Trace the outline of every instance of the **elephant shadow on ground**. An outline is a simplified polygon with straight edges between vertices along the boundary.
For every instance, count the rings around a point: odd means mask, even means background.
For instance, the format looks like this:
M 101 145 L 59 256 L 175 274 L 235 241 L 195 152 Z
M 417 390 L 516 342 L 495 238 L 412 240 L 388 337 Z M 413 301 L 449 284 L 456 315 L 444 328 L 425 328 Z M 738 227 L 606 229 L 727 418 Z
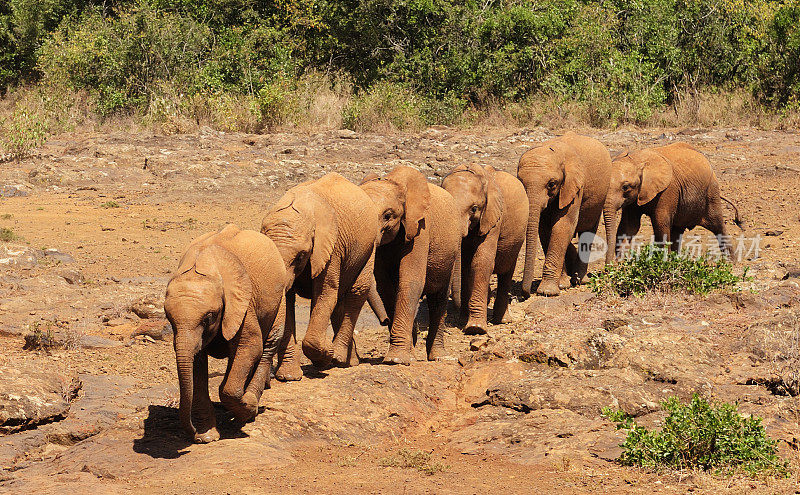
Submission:
M 144 421 L 144 429 L 142 437 L 133 441 L 133 450 L 138 453 L 146 454 L 153 458 L 166 459 L 175 459 L 187 453 L 185 449 L 194 444 L 187 437 L 180 425 L 177 408 L 173 407 L 157 405 L 149 405 L 148 414 Z M 241 430 L 241 423 L 236 421 L 230 413 L 219 403 L 213 403 L 217 417 L 217 427 L 221 439 L 242 438 L 248 435 Z

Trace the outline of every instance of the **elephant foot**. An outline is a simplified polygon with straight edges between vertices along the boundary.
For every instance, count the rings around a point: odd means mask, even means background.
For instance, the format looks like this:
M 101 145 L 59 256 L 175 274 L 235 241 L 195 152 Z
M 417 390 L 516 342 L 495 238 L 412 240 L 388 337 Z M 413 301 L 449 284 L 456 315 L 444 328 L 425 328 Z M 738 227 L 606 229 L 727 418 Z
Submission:
M 559 289 L 566 289 L 571 287 L 572 285 L 572 279 L 570 275 L 565 274 L 560 277 L 558 285 Z
M 204 444 L 219 440 L 220 435 L 216 427 L 213 427 L 208 430 L 202 433 L 194 433 L 194 443 Z
M 499 316 L 500 317 L 493 316 L 492 319 L 491 323 L 494 325 L 512 323 L 513 321 L 509 315 L 508 311 L 505 311 L 503 315 Z
M 486 326 L 488 325 L 484 322 L 478 322 L 480 321 L 470 319 L 464 327 L 463 332 L 466 335 L 483 335 L 487 333 Z
M 428 361 L 435 361 L 442 360 L 449 357 L 446 352 L 444 346 L 445 345 L 438 345 L 432 346 L 428 353 L 427 357 Z
M 338 348 L 335 345 L 332 361 L 332 365 L 336 367 L 341 367 L 343 368 L 357 366 L 361 363 L 354 345 L 352 347 L 352 352 L 349 351 L 348 347 Z
M 333 354 L 332 350 L 324 349 L 319 348 L 308 343 L 304 340 L 302 343 L 302 349 L 305 356 L 311 361 L 313 365 L 319 369 L 325 368 L 329 366 L 333 358 Z
M 560 291 L 559 284 L 552 280 L 542 281 L 539 285 L 536 292 L 541 295 L 548 296 L 555 296 L 559 295 Z
M 401 346 L 390 346 L 390 347 L 383 359 L 383 364 L 396 364 L 409 365 L 413 359 L 413 355 L 411 351 Z
M 303 375 L 299 360 L 294 359 L 290 362 L 285 361 L 280 364 L 274 375 L 276 379 L 283 382 L 290 381 L 298 381 L 302 379 Z

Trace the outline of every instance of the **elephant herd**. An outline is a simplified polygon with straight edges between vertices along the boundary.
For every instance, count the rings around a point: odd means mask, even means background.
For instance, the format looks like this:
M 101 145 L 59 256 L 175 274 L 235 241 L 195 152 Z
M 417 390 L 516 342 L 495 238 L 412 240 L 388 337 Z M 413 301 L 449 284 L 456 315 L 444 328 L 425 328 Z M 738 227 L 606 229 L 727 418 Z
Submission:
M 389 346 L 383 363 L 409 364 L 413 360 L 414 322 L 422 295 L 428 303 L 427 359 L 444 358 L 443 322 L 450 295 L 459 312 L 458 321 L 466 334 L 487 333 L 489 278 L 497 273 L 497 287 L 491 323 L 502 323 L 506 317 L 511 283 L 520 249 L 526 245 L 522 292 L 531 294 L 537 245 L 541 243 L 546 257 L 537 293 L 554 296 L 562 288 L 581 283 L 587 274 L 587 263 L 572 243 L 575 234 L 596 233 L 602 215 L 607 235 L 607 262 L 614 261 L 617 236 L 624 243 L 638 232 L 642 214 L 650 217 L 656 237 L 678 248 L 682 231 L 701 225 L 721 238 L 725 235 L 719 186 L 707 159 L 688 144 L 680 143 L 622 154 L 613 160 L 605 146 L 595 139 L 571 132 L 542 143 L 521 156 L 516 176 L 484 165 L 459 165 L 449 172 L 438 187 L 413 167 L 399 166 L 382 177 L 370 173 L 358 186 L 334 172 L 291 188 L 265 213 L 259 233 L 230 225 L 197 238 L 188 248 L 167 287 L 164 309 L 173 329 L 180 390 L 179 416 L 183 428 L 195 442 L 206 443 L 219 438 L 208 388 L 208 356 L 229 359 L 219 391 L 220 401 L 240 422 L 253 418 L 272 374 L 280 381 L 301 380 L 300 351 L 317 367 L 354 366 L 360 362 L 353 332 L 361 309 L 367 301 L 382 324 L 389 326 Z M 311 299 L 309 323 L 299 349 L 295 334 L 295 296 Z M 334 330 L 333 342 L 326 335 L 329 322 Z M 578 238 L 584 245 L 593 235 Z

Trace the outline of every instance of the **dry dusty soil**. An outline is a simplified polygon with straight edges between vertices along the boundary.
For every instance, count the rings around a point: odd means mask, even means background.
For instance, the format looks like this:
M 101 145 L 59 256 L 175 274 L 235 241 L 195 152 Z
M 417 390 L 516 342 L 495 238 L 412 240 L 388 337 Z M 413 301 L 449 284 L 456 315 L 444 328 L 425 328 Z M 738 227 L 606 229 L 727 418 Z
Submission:
M 207 129 L 191 135 L 75 132 L 54 137 L 29 158 L 0 164 L 0 227 L 6 228 L 0 250 L 0 493 L 439 493 L 743 493 L 798 493 L 800 435 L 798 393 L 800 184 L 800 134 L 746 129 L 661 129 L 585 130 L 605 143 L 613 152 L 685 140 L 709 155 L 725 194 L 740 207 L 749 236 L 761 236 L 760 258 L 743 261 L 753 278 L 742 293 L 718 293 L 707 297 L 659 294 L 632 300 L 593 297 L 586 287 L 568 289 L 560 297 L 513 301 L 512 323 L 491 327 L 489 338 L 471 339 L 448 327 L 447 346 L 453 359 L 396 368 L 379 364 L 388 336 L 367 308 L 360 318 L 357 338 L 363 364 L 349 369 L 316 370 L 306 363 L 302 382 L 274 383 L 263 395 L 259 417 L 240 428 L 218 407 L 223 440 L 207 445 L 187 444 L 178 426 L 176 373 L 170 332 L 161 308 L 166 281 L 189 240 L 232 221 L 244 228 L 258 228 L 265 209 L 291 185 L 335 170 L 352 180 L 402 164 L 418 167 L 435 183 L 456 164 L 475 162 L 514 172 L 519 156 L 529 147 L 561 131 L 541 129 L 470 131 L 436 128 L 417 134 L 380 135 L 335 131 L 314 134 L 228 135 Z M 604 405 L 621 408 L 649 427 L 660 424 L 659 401 L 672 395 L 687 399 L 695 392 L 739 404 L 741 412 L 758 415 L 795 473 L 787 479 L 726 478 L 699 472 L 650 472 L 616 465 L 623 434 L 599 414 Z M 224 372 L 223 362 L 213 361 L 212 395 Z M 419 331 L 426 331 L 424 310 Z M 422 342 L 416 358 L 424 358 Z

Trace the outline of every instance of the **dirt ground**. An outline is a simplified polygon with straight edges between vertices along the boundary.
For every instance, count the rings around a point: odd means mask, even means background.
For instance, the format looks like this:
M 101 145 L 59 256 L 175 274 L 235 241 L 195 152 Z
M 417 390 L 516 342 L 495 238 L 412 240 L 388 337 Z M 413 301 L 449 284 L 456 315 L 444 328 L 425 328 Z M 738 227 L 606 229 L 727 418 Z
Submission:
M 437 493 L 686 493 L 799 493 L 800 282 L 800 133 L 742 129 L 660 129 L 580 130 L 601 140 L 613 152 L 686 140 L 710 157 L 725 195 L 737 205 L 745 221 L 745 233 L 728 221 L 729 233 L 760 239 L 760 250 L 741 263 L 753 278 L 743 292 L 702 297 L 658 294 L 632 300 L 596 298 L 583 286 L 553 298 L 515 299 L 510 310 L 514 322 L 492 327 L 488 338 L 470 338 L 449 327 L 446 342 L 452 359 L 428 364 L 421 340 L 410 367 L 378 365 L 389 339 L 367 307 L 360 316 L 357 337 L 363 364 L 349 369 L 316 370 L 306 363 L 302 382 L 273 384 L 263 397 L 259 417 L 241 428 L 218 406 L 223 440 L 205 446 L 186 443 L 177 420 L 178 391 L 171 332 L 163 317 L 163 291 L 182 251 L 193 238 L 229 223 L 258 230 L 265 209 L 291 185 L 335 171 L 354 181 L 404 163 L 421 169 L 435 184 L 458 163 L 484 163 L 513 173 L 523 151 L 563 131 L 548 129 L 464 131 L 436 127 L 418 134 L 377 135 L 338 130 L 315 134 L 230 135 L 205 128 L 196 134 L 167 136 L 144 132 L 74 132 L 54 137 L 28 159 L 0 164 L 0 227 L 7 229 L 0 251 L 0 492 L 15 493 Z M 604 406 L 620 407 L 648 427 L 660 423 L 659 401 L 674 394 L 686 400 L 694 392 L 739 403 L 742 413 L 759 415 L 794 472 L 788 479 L 725 478 L 702 472 L 648 472 L 615 464 L 624 435 L 599 414 Z M 223 361 L 212 362 L 212 400 L 224 369 Z M 24 349 L 44 342 L 58 344 L 49 350 Z M 307 302 L 302 302 L 297 319 L 307 318 Z

